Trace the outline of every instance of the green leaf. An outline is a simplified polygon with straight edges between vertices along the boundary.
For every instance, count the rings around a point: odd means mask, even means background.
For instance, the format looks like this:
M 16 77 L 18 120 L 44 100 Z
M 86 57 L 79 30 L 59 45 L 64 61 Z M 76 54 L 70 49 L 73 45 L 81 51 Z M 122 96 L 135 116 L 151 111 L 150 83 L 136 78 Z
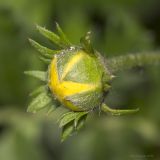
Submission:
M 45 85 L 41 85 L 43 86 L 40 86 L 33 91 L 28 95 L 33 96 L 34 96 L 40 93 L 45 92 L 46 92 L 47 89 Z
M 73 112 L 69 112 L 67 113 L 66 113 L 63 115 L 62 116 L 60 119 L 60 122 L 59 127 L 63 127 L 64 126 L 75 119 L 77 114 L 79 113 Z
M 53 58 L 53 55 L 57 53 L 58 52 L 50 49 L 48 49 L 48 48 L 41 45 L 35 41 L 31 39 L 29 39 L 29 41 L 34 48 L 38 50 L 41 54 L 43 56 L 47 58 Z
M 35 113 L 45 107 L 50 103 L 52 102 L 52 98 L 49 96 L 48 96 L 47 92 L 44 92 L 40 93 L 37 97 L 33 98 L 33 99 L 28 107 L 27 111 L 30 112 Z
M 59 36 L 52 32 L 44 28 L 37 25 L 38 26 L 36 26 L 38 30 L 41 34 L 47 38 L 60 47 L 65 47 Z
M 69 123 L 62 128 L 61 142 L 62 142 L 68 138 L 70 136 L 71 136 L 74 131 L 74 127 L 72 122 L 70 123 Z
M 46 74 L 47 76 L 46 72 L 42 71 L 25 71 L 24 74 L 37 78 L 42 81 L 46 81 L 47 77 Z
M 72 44 L 71 43 L 66 36 L 60 27 L 58 23 L 56 23 L 56 27 L 61 39 L 65 44 L 67 46 L 71 46 Z

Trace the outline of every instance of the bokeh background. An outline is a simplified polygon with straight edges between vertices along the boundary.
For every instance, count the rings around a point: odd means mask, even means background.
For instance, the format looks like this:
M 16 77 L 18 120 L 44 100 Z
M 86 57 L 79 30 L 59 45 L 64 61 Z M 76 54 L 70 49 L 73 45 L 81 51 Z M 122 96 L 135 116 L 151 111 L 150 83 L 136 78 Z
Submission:
M 140 107 L 140 112 L 134 115 L 115 117 L 108 115 L 100 116 L 92 114 L 89 118 L 86 125 L 79 133 L 73 136 L 63 143 L 60 143 L 60 131 L 52 114 L 48 117 L 43 115 L 33 115 L 26 112 L 27 105 L 30 99 L 28 95 L 30 91 L 38 86 L 40 82 L 23 74 L 24 70 L 39 69 L 46 70 L 46 66 L 38 59 L 37 52 L 29 45 L 28 36 L 48 46 L 52 46 L 48 41 L 38 34 L 35 28 L 35 23 L 44 26 L 51 30 L 55 31 L 55 21 L 59 23 L 72 42 L 79 43 L 79 38 L 85 33 L 90 30 L 92 31 L 92 40 L 95 48 L 107 57 L 122 55 L 132 53 L 159 50 L 160 44 L 160 0 L 82 0 L 78 1 L 74 0 L 63 1 L 57 0 L 0 0 L 0 160 L 99 160 L 146 160 L 151 159 L 156 160 L 160 160 L 160 66 L 152 66 L 141 68 L 135 68 L 127 72 L 119 73 L 113 82 L 113 86 L 108 96 L 107 103 L 114 107 L 122 108 L 136 107 Z

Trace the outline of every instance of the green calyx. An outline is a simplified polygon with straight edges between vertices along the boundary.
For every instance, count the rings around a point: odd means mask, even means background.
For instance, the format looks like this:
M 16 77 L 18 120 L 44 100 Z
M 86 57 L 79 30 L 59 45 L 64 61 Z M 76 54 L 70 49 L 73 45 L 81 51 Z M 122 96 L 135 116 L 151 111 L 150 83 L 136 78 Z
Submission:
M 59 25 L 56 24 L 58 35 L 42 27 L 37 26 L 37 30 L 45 37 L 55 44 L 58 48 L 57 50 L 53 50 L 41 45 L 35 41 L 29 38 L 29 40 L 32 46 L 40 52 L 39 56 L 42 61 L 48 64 L 48 70 L 44 72 L 45 71 L 26 71 L 25 74 L 35 77 L 44 82 L 46 84 L 41 86 L 30 94 L 33 98 L 31 102 L 28 107 L 28 112 L 32 112 L 34 113 L 38 112 L 43 111 L 48 114 L 54 111 L 59 107 L 63 108 L 67 113 L 62 115 L 59 121 L 60 126 L 62 129 L 62 141 L 64 140 L 73 133 L 81 128 L 84 124 L 88 114 L 96 108 L 98 108 L 105 112 L 114 112 L 114 110 L 109 110 L 103 103 L 105 92 L 108 92 L 110 86 L 109 84 L 113 77 L 109 71 L 105 66 L 104 58 L 92 47 L 90 40 L 90 32 L 81 38 L 80 42 L 80 46 L 76 46 L 71 43 L 63 32 Z M 120 112 L 119 109 L 116 113 Z M 129 112 L 127 109 L 127 113 Z

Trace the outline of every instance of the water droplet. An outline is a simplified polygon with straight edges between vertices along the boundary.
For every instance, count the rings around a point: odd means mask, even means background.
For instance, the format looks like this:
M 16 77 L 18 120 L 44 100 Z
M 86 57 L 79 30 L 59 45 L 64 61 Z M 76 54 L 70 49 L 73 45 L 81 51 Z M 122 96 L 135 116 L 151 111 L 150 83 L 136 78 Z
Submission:
M 71 51 L 76 49 L 75 48 L 74 46 L 73 46 L 71 46 L 69 50 Z

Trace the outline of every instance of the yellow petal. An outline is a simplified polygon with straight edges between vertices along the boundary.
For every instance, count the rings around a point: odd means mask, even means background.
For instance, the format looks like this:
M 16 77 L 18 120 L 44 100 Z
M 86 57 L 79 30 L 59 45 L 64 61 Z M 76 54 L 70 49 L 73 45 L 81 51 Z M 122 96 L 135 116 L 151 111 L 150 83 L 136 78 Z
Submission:
M 83 52 L 80 52 L 78 53 L 71 58 L 64 68 L 64 70 L 61 77 L 61 80 L 63 80 L 69 71 L 71 71 L 75 64 L 76 64 L 81 60 L 83 56 Z
M 69 81 L 59 81 L 59 79 L 57 71 L 57 58 L 55 57 L 51 64 L 50 73 L 50 81 L 49 86 L 52 91 L 57 97 L 60 100 L 64 99 L 64 97 L 88 91 L 93 90 L 97 87 L 97 84 L 86 84 L 80 83 Z M 69 66 L 68 64 L 68 69 L 66 69 L 65 73 L 67 73 L 71 67 L 73 64 L 74 66 L 73 60 L 70 64 Z M 81 54 L 79 54 L 79 55 L 74 58 L 78 61 L 81 57 Z

